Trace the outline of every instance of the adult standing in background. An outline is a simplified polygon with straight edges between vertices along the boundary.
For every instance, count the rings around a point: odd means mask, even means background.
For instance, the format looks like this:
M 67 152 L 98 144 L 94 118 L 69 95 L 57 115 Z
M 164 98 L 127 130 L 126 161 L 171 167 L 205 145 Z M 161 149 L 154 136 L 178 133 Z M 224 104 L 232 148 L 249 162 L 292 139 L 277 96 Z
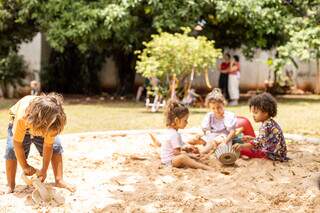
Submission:
M 228 74 L 230 67 L 230 59 L 231 57 L 229 53 L 225 53 L 223 59 L 222 63 L 220 65 L 220 73 L 218 86 L 221 90 L 222 93 L 226 100 L 230 99 L 229 98 L 228 83 L 229 74 Z
M 235 106 L 238 105 L 238 101 L 240 96 L 239 88 L 240 78 L 240 68 L 239 57 L 238 55 L 234 55 L 233 58 L 230 63 L 230 67 L 228 72 L 229 76 L 228 81 L 228 88 L 230 99 L 229 105 L 231 106 Z

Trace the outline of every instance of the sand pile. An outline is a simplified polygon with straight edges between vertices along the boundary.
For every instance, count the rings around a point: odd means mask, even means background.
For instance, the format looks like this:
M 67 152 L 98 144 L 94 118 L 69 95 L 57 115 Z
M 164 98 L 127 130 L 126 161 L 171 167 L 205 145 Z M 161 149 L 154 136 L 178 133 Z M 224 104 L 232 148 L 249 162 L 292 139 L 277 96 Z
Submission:
M 12 194 L 4 194 L 6 180 L 3 166 L 0 176 L 0 212 L 44 212 L 50 210 L 50 212 L 202 212 L 215 212 L 219 211 L 232 212 L 320 212 L 320 192 L 318 185 L 320 162 L 320 144 L 294 143 L 289 143 L 288 148 L 291 161 L 287 163 L 281 163 L 256 159 L 247 161 L 239 159 L 233 167 L 222 166 L 213 158 L 209 160 L 208 164 L 216 168 L 215 172 L 189 169 L 179 169 L 161 166 L 157 150 L 149 146 L 150 140 L 148 134 L 124 135 L 115 135 L 111 136 L 106 134 L 98 136 L 71 136 L 63 138 L 65 180 L 77 186 L 77 191 L 73 193 L 63 189 L 51 187 L 65 199 L 65 203 L 59 206 L 50 204 L 33 205 L 31 198 L 32 188 L 28 188 L 18 175 L 16 192 Z M 41 160 L 33 147 L 30 158 L 33 166 Z M 53 175 L 50 166 L 47 180 L 49 187 L 53 180 Z M 0 155 L 4 156 L 5 146 L 4 141 L 0 145 Z M 4 160 L 1 156 L 0 164 L 4 166 Z M 184 138 L 191 137 L 187 134 L 182 134 Z M 161 139 L 162 135 L 157 135 Z

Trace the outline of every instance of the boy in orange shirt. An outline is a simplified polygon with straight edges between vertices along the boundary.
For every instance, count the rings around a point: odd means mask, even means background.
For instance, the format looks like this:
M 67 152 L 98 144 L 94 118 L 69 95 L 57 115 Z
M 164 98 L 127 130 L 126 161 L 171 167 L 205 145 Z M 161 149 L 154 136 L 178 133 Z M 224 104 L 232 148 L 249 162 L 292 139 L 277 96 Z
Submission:
M 62 96 L 51 93 L 52 94 L 37 96 L 27 96 L 18 101 L 9 111 L 10 117 L 8 130 L 7 145 L 5 157 L 6 161 L 6 171 L 9 193 L 13 193 L 15 186 L 15 178 L 18 161 L 24 173 L 29 176 L 36 173 L 42 182 L 46 179 L 47 170 L 51 161 L 55 179 L 55 183 L 57 187 L 65 188 L 71 191 L 75 191 L 74 187 L 64 182 L 63 178 L 62 155 L 63 150 L 59 138 L 56 136 L 61 133 L 66 123 L 66 116 L 62 107 Z M 42 168 L 38 170 L 28 164 L 27 159 L 30 149 L 31 143 L 34 143 L 41 156 L 43 156 Z

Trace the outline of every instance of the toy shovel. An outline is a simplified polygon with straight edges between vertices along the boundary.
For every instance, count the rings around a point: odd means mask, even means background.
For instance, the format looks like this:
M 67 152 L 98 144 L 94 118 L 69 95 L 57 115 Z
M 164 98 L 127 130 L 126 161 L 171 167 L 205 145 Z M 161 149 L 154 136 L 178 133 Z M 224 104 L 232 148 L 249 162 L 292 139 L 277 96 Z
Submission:
M 27 185 L 32 186 L 36 189 L 35 190 L 32 194 L 32 198 L 36 203 L 35 197 L 37 197 L 39 196 L 42 201 L 47 202 L 51 201 L 52 197 L 52 196 L 48 189 L 46 188 L 44 183 L 42 183 L 36 175 L 34 175 L 30 178 L 28 178 L 23 172 L 21 176 Z

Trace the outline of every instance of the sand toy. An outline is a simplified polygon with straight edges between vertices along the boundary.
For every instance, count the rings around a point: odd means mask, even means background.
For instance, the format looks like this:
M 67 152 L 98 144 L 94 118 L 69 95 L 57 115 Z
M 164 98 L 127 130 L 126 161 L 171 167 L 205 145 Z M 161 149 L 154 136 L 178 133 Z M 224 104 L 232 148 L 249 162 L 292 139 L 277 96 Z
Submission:
M 238 158 L 239 158 L 240 154 L 240 153 L 235 151 L 232 147 L 232 145 L 231 143 L 225 144 L 223 143 L 219 145 L 216 150 L 215 153 L 216 158 L 223 164 L 226 165 L 233 165 Z
M 32 186 L 36 189 L 32 192 L 32 199 L 35 204 L 46 203 L 50 202 L 54 202 L 59 205 L 63 204 L 65 202 L 64 198 L 60 195 L 56 193 L 48 186 L 47 186 L 43 183 L 40 180 L 36 175 L 31 176 L 31 178 L 28 178 L 23 172 L 21 176 L 21 177 L 28 186 Z

